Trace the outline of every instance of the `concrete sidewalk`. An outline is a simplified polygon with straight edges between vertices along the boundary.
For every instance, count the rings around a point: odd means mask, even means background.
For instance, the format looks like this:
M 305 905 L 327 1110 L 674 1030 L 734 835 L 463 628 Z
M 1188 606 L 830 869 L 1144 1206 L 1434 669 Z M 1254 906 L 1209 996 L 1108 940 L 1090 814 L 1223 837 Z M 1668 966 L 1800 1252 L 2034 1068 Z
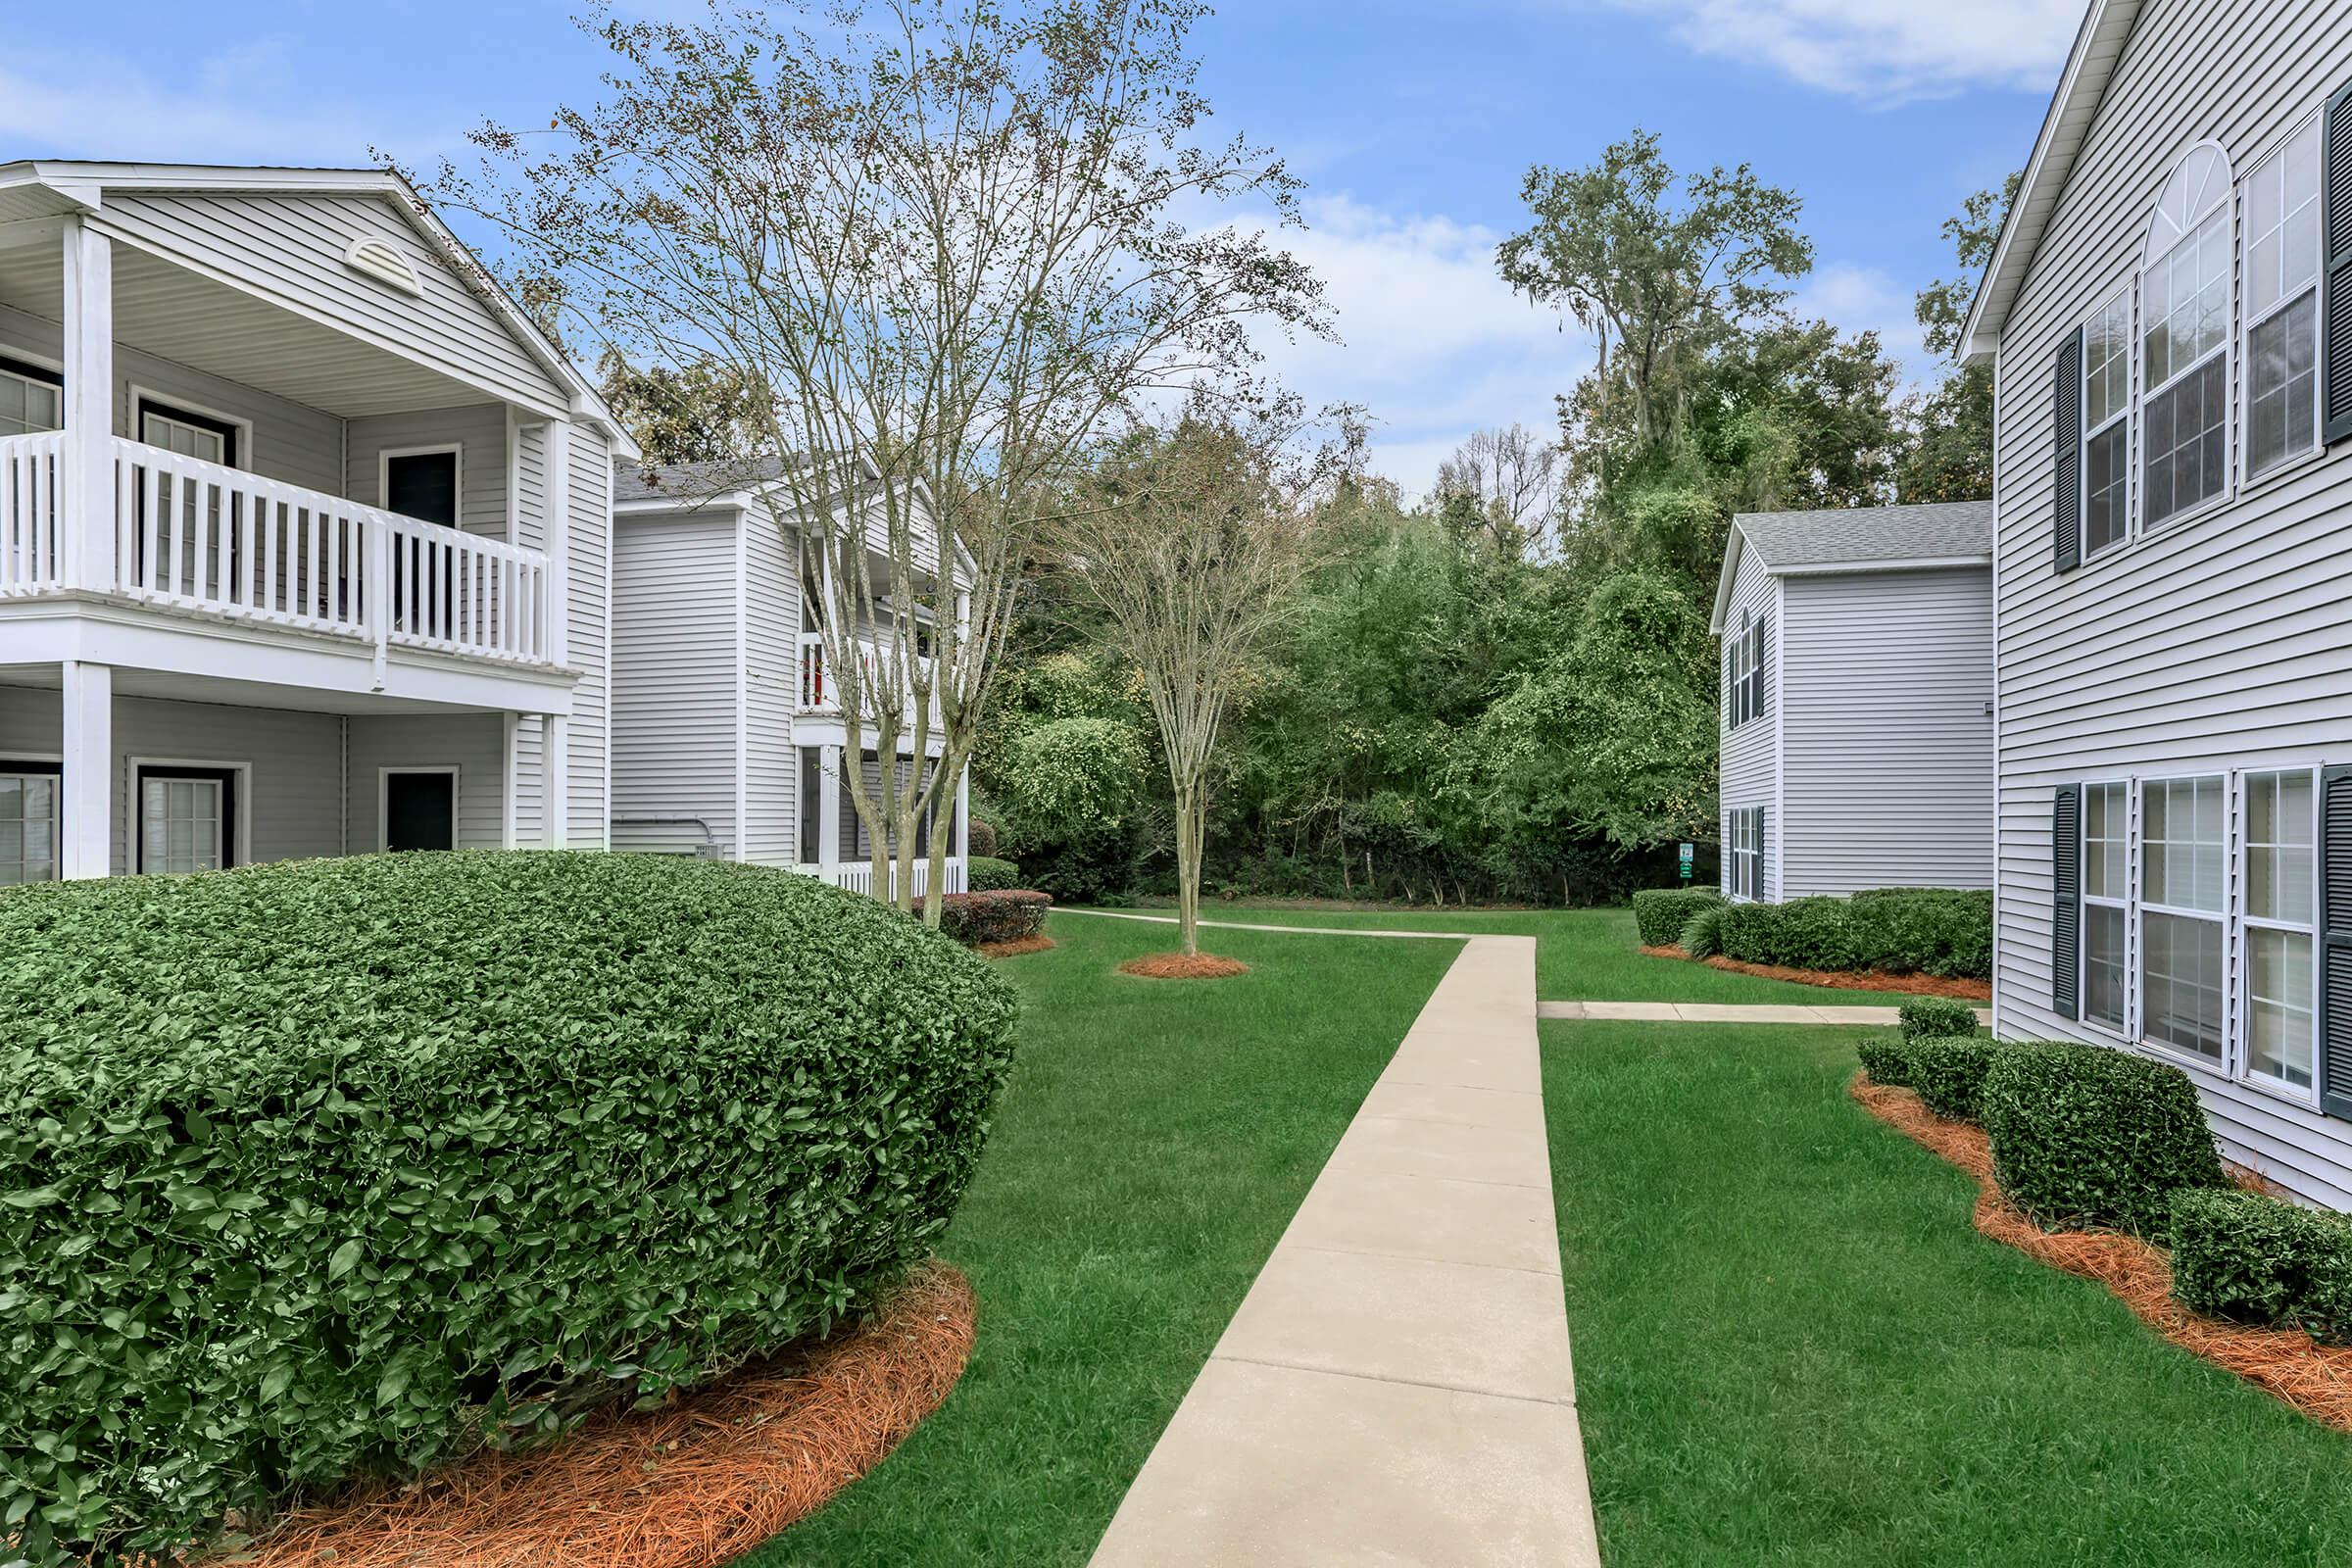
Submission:
M 1092 1562 L 1103 1568 L 1352 1564 L 1535 1565 L 1596 1568 L 1599 1560 L 1574 1398 L 1537 1046 L 1534 938 L 1471 936 L 1359 1110 L 1120 1506 Z
M 1539 1003 L 1539 1015 L 1545 1019 L 1733 1023 L 1778 1023 L 1892 1026 L 1899 1023 L 1899 1005 L 1723 1004 L 1645 1002 L 1551 1001 Z M 1990 1024 L 1990 1008 L 1975 1008 L 1979 1024 Z

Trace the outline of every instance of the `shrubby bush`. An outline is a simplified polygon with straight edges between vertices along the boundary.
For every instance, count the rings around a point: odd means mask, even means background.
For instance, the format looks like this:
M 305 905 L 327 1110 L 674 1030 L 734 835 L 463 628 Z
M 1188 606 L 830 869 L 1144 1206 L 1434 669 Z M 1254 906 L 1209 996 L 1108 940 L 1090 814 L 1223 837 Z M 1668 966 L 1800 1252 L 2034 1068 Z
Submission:
M 2352 1343 L 2352 1221 L 2339 1214 L 2316 1211 L 2277 1198 L 2242 1191 L 2191 1189 L 2175 1195 L 2169 1219 L 2174 1296 L 2185 1306 L 2211 1315 L 2258 1325 L 2297 1328 L 2330 1343 Z
M 1905 1036 L 1873 1035 L 1862 1038 L 1856 1046 L 1861 1066 L 1874 1083 L 1888 1086 L 1908 1086 L 1911 1082 L 1909 1049 L 1911 1041 Z
M 472 853 L 357 858 L 24 888 L 0 898 L 0 1529 L 36 1562 L 202 1542 L 223 1518 L 357 1473 L 407 1474 L 479 1445 L 556 1429 L 614 1396 L 652 1400 L 841 1319 L 931 1248 L 969 1179 L 1012 1048 L 1016 1001 L 990 966 L 882 906 L 792 872 L 660 857 Z
M 1973 1036 L 1928 1037 L 1908 1041 L 1904 1054 L 1909 1081 L 1929 1109 L 1940 1117 L 1973 1122 L 1980 1119 L 1982 1089 L 1994 1056 L 2005 1048 L 1990 1040 Z
M 1723 928 L 1725 919 L 1733 906 L 1719 902 L 1699 906 L 1683 927 L 1676 942 L 1691 958 L 1703 958 L 1717 956 L 1722 952 Z
M 1954 999 L 1936 997 L 1916 997 L 1904 1002 L 1899 1010 L 1900 1027 L 1906 1039 L 1970 1036 L 1978 1031 L 1977 1012 L 1971 1004 Z
M 973 817 L 966 824 L 967 854 L 974 858 L 995 858 L 998 851 L 998 832 L 990 822 Z
M 1698 909 L 1723 903 L 1721 896 L 1711 888 L 1677 888 L 1643 890 L 1634 894 L 1631 902 L 1640 941 L 1643 946 L 1664 947 L 1676 945 L 1684 927 Z
M 995 890 L 946 895 L 942 901 L 940 930 L 945 935 L 968 947 L 1012 941 L 1041 934 L 1053 901 L 1048 894 L 1033 890 Z M 914 907 L 920 912 L 923 901 L 917 900 Z
M 1020 887 L 1021 872 L 1018 865 L 1008 860 L 974 854 L 967 861 L 966 876 L 968 890 L 975 893 L 1015 889 Z
M 2187 1076 L 2177 1067 L 2121 1051 L 2069 1042 L 2001 1046 L 1984 1076 L 1980 1105 L 1997 1181 L 2006 1197 L 2046 1229 L 2103 1225 L 2145 1235 L 2160 1234 L 2167 1224 L 2176 1192 L 2226 1186 L 2215 1145 Z
M 1991 956 L 1991 894 L 1928 890 L 1849 899 L 1817 895 L 1777 905 L 1753 903 L 1732 905 L 1722 926 L 1723 956 L 1746 962 L 1830 971 L 1875 969 L 1896 974 L 1922 972 L 1941 977 L 1989 977 Z
M 1850 907 L 1845 899 L 1815 896 L 1783 904 L 1741 903 L 1727 906 L 1721 928 L 1722 956 L 1750 963 L 1818 969 L 1849 969 L 1860 967 Z

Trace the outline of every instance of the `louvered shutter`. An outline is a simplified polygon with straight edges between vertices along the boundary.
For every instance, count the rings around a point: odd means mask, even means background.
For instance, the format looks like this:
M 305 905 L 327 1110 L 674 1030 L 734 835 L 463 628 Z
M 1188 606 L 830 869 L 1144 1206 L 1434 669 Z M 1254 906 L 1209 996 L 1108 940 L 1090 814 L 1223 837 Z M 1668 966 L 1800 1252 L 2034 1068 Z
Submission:
M 2320 908 L 2321 924 L 2319 1074 L 2322 1105 L 2328 1114 L 2352 1119 L 2352 765 L 2324 768 L 2321 781 L 2320 843 Z
M 1757 637 L 1757 712 L 1760 717 L 1770 710 L 1772 682 L 1771 663 L 1773 652 L 1772 627 L 1774 616 L 1769 612 L 1759 619 Z
M 2334 93 L 2327 105 L 2324 129 L 2324 183 L 2325 263 L 2322 293 L 2323 343 L 2322 352 L 2324 440 L 2330 444 L 2352 433 L 2352 83 Z
M 2053 485 L 2054 571 L 2062 573 L 2074 569 L 2081 564 L 2082 538 L 2081 519 L 2082 491 L 2081 480 L 2082 416 L 2082 331 L 2079 327 L 2061 345 L 2056 357 L 2053 391 L 2055 456 Z
M 1733 655 L 1733 642 L 1727 625 L 1726 632 L 1722 639 L 1722 691 L 1724 727 L 1728 730 L 1736 724 L 1735 693 L 1733 682 L 1734 662 Z
M 2062 784 L 2055 789 L 2052 824 L 2052 1007 L 2058 1015 L 2072 1020 L 2081 1017 L 2080 972 L 2082 788 L 2079 784 Z

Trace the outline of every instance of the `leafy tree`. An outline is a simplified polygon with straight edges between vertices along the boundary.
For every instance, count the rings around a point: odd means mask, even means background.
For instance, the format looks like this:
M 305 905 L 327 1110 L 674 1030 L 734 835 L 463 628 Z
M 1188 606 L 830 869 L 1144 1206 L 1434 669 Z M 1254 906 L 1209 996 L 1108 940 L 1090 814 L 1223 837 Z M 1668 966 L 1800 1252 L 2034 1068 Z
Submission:
M 659 365 L 639 368 L 617 350 L 609 348 L 599 362 L 603 396 L 638 443 L 649 466 L 741 462 L 760 442 L 764 393 L 758 384 L 719 361 L 696 361 L 681 368 Z
M 1990 365 L 1951 365 L 1918 408 L 1913 445 L 1904 458 L 1897 476 L 1898 498 L 1906 503 L 1989 498 L 1992 484 L 1993 388 Z M 1917 296 L 1915 311 L 1927 349 L 1948 358 L 1956 353 L 1978 277 L 1988 263 L 2023 174 L 2011 173 L 1998 192 L 1984 189 L 1966 198 L 1961 213 L 1943 222 L 1942 233 L 1952 242 L 1963 276 L 1933 282 Z
M 1446 526 L 1462 535 L 1484 535 L 1495 548 L 1519 554 L 1543 537 L 1549 527 L 1560 499 L 1561 472 L 1558 448 L 1515 422 L 1506 429 L 1474 431 L 1440 465 L 1433 499 Z

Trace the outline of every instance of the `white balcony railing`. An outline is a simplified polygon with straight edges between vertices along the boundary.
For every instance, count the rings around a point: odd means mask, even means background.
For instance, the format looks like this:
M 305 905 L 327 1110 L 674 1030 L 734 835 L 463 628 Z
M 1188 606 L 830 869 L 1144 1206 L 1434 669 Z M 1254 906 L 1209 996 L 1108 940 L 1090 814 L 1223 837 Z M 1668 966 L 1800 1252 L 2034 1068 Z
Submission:
M 800 635 L 800 710 L 810 713 L 839 712 L 842 705 L 842 697 L 822 631 L 803 631 Z M 867 641 L 858 645 L 862 687 L 870 689 L 877 668 L 884 667 L 896 655 Z M 911 714 L 911 693 L 901 708 Z M 927 671 L 930 662 L 922 659 L 921 664 Z
M 835 885 L 856 893 L 872 896 L 875 881 L 870 862 L 861 860 L 825 866 L 807 867 Z M 967 891 L 966 864 L 961 857 L 948 857 L 943 863 L 943 876 L 949 895 Z M 926 895 L 929 877 L 928 855 L 916 857 L 911 869 L 912 897 L 921 898 Z M 895 858 L 888 867 L 889 880 L 895 888 L 898 870 Z
M 65 515 L 63 473 L 71 455 L 64 432 L 0 438 L 0 597 L 72 588 L 118 593 L 158 606 L 365 640 L 520 662 L 548 662 L 548 563 L 543 553 L 404 516 L 118 437 L 111 437 L 113 564 L 104 581 L 71 581 L 69 538 L 84 521 Z

